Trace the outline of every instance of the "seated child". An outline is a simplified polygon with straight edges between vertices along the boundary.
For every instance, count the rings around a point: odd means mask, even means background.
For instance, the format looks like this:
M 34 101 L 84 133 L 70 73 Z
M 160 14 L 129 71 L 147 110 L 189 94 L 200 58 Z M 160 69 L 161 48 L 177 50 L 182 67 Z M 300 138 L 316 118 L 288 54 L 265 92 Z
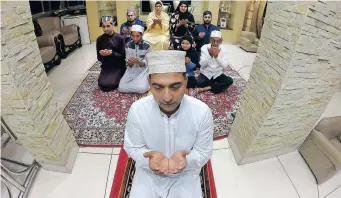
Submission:
M 187 36 L 183 38 L 181 42 L 181 46 L 180 50 L 186 52 L 186 56 L 185 60 L 186 66 L 186 72 L 188 76 L 188 79 L 187 88 L 194 88 L 197 86 L 197 82 L 195 76 L 195 70 L 200 68 L 199 62 L 199 58 L 198 54 L 196 50 L 193 46 L 193 40 L 189 35 L 187 38 Z

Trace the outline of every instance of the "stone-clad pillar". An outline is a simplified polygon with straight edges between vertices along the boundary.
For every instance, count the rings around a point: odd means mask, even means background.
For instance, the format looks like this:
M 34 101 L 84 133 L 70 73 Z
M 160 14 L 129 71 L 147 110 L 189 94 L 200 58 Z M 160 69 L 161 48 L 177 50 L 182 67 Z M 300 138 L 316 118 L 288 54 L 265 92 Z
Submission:
M 268 2 L 267 12 L 258 51 L 247 87 L 243 95 L 242 103 L 228 138 L 235 157 L 238 164 L 244 164 L 280 155 L 297 149 L 308 135 L 323 112 L 335 91 L 341 78 L 341 3 L 328 1 L 324 2 L 276 2 Z
M 13 131 L 20 141 L 40 164 L 47 170 L 62 172 L 71 172 L 78 152 L 78 146 L 68 125 L 62 115 L 61 110 L 57 108 L 56 102 L 52 99 L 54 92 L 49 82 L 43 66 L 32 22 L 30 9 L 28 1 L 1 1 L 1 105 L 1 114 L 9 128 Z

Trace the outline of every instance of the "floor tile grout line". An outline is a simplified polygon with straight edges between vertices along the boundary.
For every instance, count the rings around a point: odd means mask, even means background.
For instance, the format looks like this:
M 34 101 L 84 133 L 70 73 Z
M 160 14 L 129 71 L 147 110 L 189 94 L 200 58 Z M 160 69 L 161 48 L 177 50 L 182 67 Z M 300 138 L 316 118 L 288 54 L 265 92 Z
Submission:
M 277 156 L 277 159 L 281 165 L 286 174 L 289 179 L 297 194 L 299 198 L 300 198 L 300 193 L 299 195 L 298 191 L 295 186 L 289 175 L 283 165 L 279 158 Z
M 337 187 L 332 191 L 322 198 L 326 198 L 335 191 L 339 188 L 341 187 L 341 185 L 340 185 Z
M 105 155 L 119 155 L 119 153 L 109 153 L 111 154 L 107 153 L 98 153 L 84 152 L 80 152 L 78 153 L 91 154 Z
M 114 155 L 111 153 L 99 153 L 85 152 L 78 152 L 81 153 L 90 154 L 94 154 L 107 155 Z
M 229 148 L 224 148 L 212 149 L 215 150 L 219 150 L 230 149 L 232 147 L 227 147 Z
M 106 198 L 107 191 L 109 176 L 111 165 L 112 159 L 112 155 L 110 155 L 109 168 L 108 166 L 107 178 L 105 187 L 104 192 L 104 198 Z

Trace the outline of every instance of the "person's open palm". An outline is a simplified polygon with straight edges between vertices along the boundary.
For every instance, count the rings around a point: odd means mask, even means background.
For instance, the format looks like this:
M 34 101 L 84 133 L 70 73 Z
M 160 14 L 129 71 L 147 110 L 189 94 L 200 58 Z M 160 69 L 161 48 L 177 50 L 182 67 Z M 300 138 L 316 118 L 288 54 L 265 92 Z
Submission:
M 129 63 L 127 64 L 131 64 L 129 65 L 133 64 L 133 62 L 131 58 L 129 58 L 127 62 Z
M 182 170 L 186 168 L 187 166 L 187 161 L 186 157 L 189 153 L 190 152 L 186 150 L 182 150 L 174 153 L 169 160 L 169 173 L 176 174 L 182 172 Z
M 149 165 L 150 169 L 154 171 L 156 174 L 161 175 L 167 175 L 168 173 L 168 159 L 160 152 L 155 151 L 152 151 L 144 153 L 144 157 L 147 158 L 149 158 Z
M 100 50 L 99 54 L 100 52 L 100 55 L 104 56 L 108 56 L 112 54 L 112 50 L 108 50 L 107 49 L 103 50 Z
M 216 56 L 218 56 L 221 50 L 220 48 L 217 48 L 216 52 Z
M 214 49 L 215 48 L 211 47 L 207 49 L 209 50 L 208 51 L 210 56 L 214 56 Z
M 125 26 L 124 28 L 123 26 L 122 31 L 124 34 L 128 33 L 128 30 Z
M 212 47 L 210 48 L 211 54 L 212 56 L 217 57 L 220 51 L 220 49 L 216 47 Z
M 185 58 L 185 63 L 188 64 L 191 62 L 191 59 L 188 57 Z

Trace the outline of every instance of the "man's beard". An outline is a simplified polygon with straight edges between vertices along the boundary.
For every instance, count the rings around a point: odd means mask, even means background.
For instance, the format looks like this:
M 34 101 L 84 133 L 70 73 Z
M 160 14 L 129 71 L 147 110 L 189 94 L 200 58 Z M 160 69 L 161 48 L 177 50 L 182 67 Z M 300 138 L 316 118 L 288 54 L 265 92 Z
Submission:
M 105 32 L 105 34 L 110 35 L 112 35 L 114 32 L 114 30 L 110 31 Z

